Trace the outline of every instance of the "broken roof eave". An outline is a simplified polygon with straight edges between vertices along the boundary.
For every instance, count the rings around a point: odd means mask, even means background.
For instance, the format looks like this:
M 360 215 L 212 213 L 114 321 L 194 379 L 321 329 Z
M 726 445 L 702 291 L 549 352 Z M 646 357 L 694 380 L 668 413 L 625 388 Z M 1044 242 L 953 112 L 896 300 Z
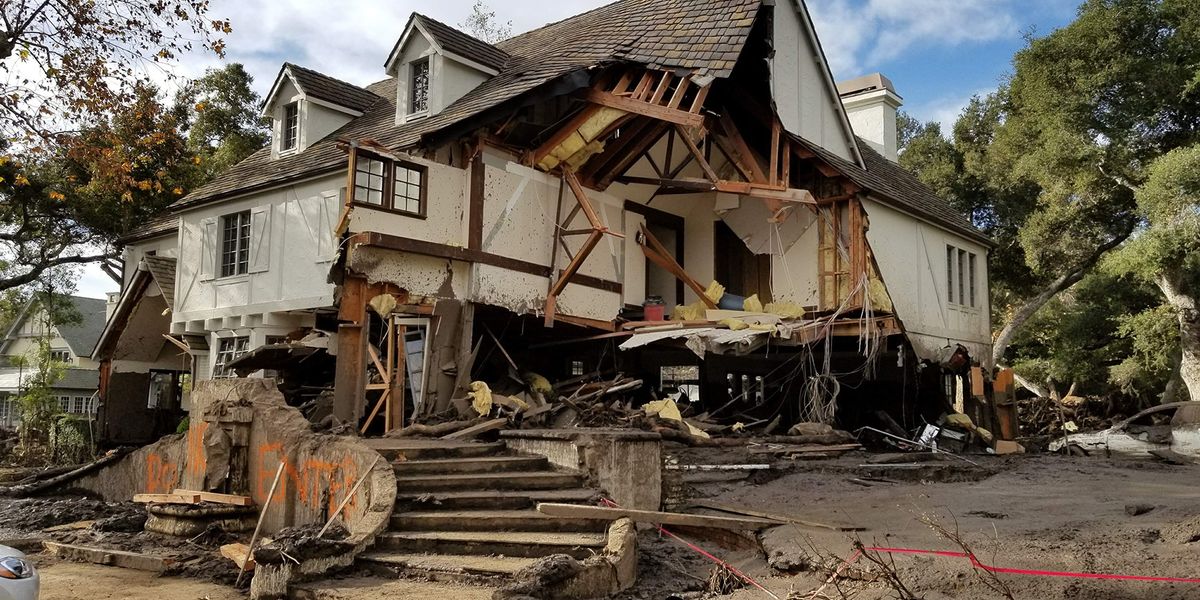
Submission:
M 154 276 L 147 270 L 139 269 L 121 297 L 111 317 L 107 322 L 90 356 L 92 360 L 100 361 L 105 360 L 104 354 L 108 353 L 116 343 L 127 324 L 138 302 L 145 292 Z

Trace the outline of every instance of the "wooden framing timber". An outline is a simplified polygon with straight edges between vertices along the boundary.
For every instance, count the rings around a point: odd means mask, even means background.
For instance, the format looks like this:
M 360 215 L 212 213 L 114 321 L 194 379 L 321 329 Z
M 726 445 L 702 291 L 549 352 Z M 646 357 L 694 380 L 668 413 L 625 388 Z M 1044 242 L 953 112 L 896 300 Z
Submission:
M 362 232 L 353 235 L 348 242 L 348 246 L 372 246 L 402 252 L 466 262 L 473 262 L 545 277 L 550 277 L 551 268 L 539 264 L 466 248 L 376 232 Z M 570 281 L 576 284 L 608 292 L 618 293 L 622 291 L 622 283 L 579 274 L 575 274 Z
M 705 288 L 685 271 L 678 263 L 673 256 L 650 231 L 643 223 L 640 228 L 640 236 L 637 241 L 643 253 L 647 258 L 673 275 L 696 293 L 707 308 L 714 309 L 718 306 L 705 295 Z
M 548 291 L 545 307 L 545 323 L 548 328 L 553 326 L 556 310 L 557 298 L 576 274 L 602 237 L 607 234 L 624 239 L 624 235 L 610 230 L 603 223 L 574 172 L 568 168 L 563 168 L 562 173 L 563 180 L 571 190 L 576 199 L 578 208 L 583 212 L 591 227 L 589 235 L 561 273 L 554 273 L 552 268 L 550 287 Z M 556 241 L 567 250 L 562 238 L 565 227 L 569 225 L 578 211 L 573 210 L 563 223 L 556 224 Z M 556 246 L 553 251 L 557 254 Z
M 583 99 L 595 104 L 649 117 L 687 127 L 701 127 L 704 122 L 704 116 L 698 113 L 694 113 L 617 95 L 592 88 L 583 94 Z

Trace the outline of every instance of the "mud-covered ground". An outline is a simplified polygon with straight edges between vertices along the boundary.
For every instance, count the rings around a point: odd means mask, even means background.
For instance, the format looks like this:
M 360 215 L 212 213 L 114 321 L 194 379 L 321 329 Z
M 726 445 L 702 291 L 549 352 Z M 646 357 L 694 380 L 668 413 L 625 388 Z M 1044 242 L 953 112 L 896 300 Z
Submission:
M 908 459 L 853 452 L 838 459 L 809 461 L 744 477 L 736 473 L 689 474 L 683 488 L 687 497 L 829 524 L 865 528 L 856 533 L 801 526 L 785 526 L 766 531 L 760 537 L 773 565 L 792 573 L 770 568 L 765 556 L 746 561 L 743 551 L 724 550 L 716 542 L 699 542 L 707 549 L 726 557 L 780 598 L 858 598 L 990 599 L 1011 597 L 1022 600 L 1179 600 L 1200 598 L 1200 584 L 1168 583 L 1003 575 L 989 582 L 964 559 L 929 556 L 879 556 L 892 565 L 893 583 L 886 582 L 885 570 L 861 559 L 821 592 L 813 594 L 853 551 L 858 541 L 863 545 L 962 552 L 965 544 L 983 563 L 1019 569 L 1171 577 L 1200 577 L 1200 466 L 1170 466 L 1154 462 L 1043 455 L 1008 457 L 971 457 L 980 468 L 950 459 L 915 465 Z M 664 553 L 643 543 L 642 582 L 626 598 L 665 599 L 673 588 L 677 597 L 718 597 L 704 591 L 711 564 L 679 545 Z M 686 449 L 681 456 L 683 463 L 763 462 L 760 457 Z M 759 589 L 744 588 L 726 596 L 741 599 L 770 597 Z M 862 465 L 885 459 L 908 461 L 896 467 Z M 690 572 L 686 575 L 672 574 L 681 565 Z

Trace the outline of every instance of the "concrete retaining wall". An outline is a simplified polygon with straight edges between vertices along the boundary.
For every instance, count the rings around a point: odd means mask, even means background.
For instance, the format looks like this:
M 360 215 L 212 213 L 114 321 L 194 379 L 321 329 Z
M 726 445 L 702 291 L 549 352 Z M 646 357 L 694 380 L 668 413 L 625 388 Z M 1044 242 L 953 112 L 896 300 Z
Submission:
M 286 403 L 272 379 L 226 379 L 199 382 L 193 392 L 188 434 L 170 436 L 136 451 L 117 462 L 70 485 L 97 494 L 109 501 L 127 501 L 136 493 L 170 493 L 174 488 L 210 489 L 209 457 L 205 447 L 205 433 L 212 427 L 224 427 L 248 414 L 248 422 L 240 424 L 243 439 L 235 440 L 235 446 L 242 446 L 249 475 L 234 492 L 250 495 L 260 507 L 265 504 L 278 467 L 283 464 L 283 476 L 262 525 L 265 533 L 272 533 L 286 527 L 324 522 L 364 473 L 371 469 L 370 475 L 341 515 L 356 542 L 367 543 L 385 529 L 395 501 L 396 486 L 394 474 L 389 464 L 357 438 L 315 434 L 301 413 Z
M 662 488 L 661 437 L 656 433 L 615 429 L 579 428 L 558 430 L 513 430 L 501 432 L 501 436 L 510 448 L 517 451 L 544 456 L 555 466 L 583 471 L 588 475 L 590 483 L 603 489 L 619 506 L 641 510 L 660 510 Z

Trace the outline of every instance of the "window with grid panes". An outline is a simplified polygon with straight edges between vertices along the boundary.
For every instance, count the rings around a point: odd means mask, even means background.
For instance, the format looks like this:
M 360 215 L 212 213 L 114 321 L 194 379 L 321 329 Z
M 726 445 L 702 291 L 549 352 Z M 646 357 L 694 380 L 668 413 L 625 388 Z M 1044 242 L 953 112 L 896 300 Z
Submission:
M 299 131 L 299 124 L 298 103 L 294 102 L 285 106 L 284 111 L 284 117 L 282 125 L 282 138 L 280 146 L 280 151 L 285 151 L 295 149 L 298 143 Z
M 248 273 L 251 221 L 250 210 L 222 216 L 221 276 L 226 277 Z
M 355 186 L 354 193 L 354 201 L 379 206 L 383 205 L 386 177 L 385 161 L 363 155 L 359 155 L 356 160 Z
M 244 354 L 249 351 L 249 336 L 240 336 L 242 337 L 221 338 L 213 371 L 213 378 L 227 378 L 236 376 L 233 372 L 228 370 L 226 366 Z
M 423 196 L 423 171 L 402 163 L 394 163 L 393 178 L 393 209 L 400 211 L 415 214 L 423 214 L 422 200 Z
M 426 58 L 410 63 L 410 114 L 416 114 L 428 111 L 430 61 Z

